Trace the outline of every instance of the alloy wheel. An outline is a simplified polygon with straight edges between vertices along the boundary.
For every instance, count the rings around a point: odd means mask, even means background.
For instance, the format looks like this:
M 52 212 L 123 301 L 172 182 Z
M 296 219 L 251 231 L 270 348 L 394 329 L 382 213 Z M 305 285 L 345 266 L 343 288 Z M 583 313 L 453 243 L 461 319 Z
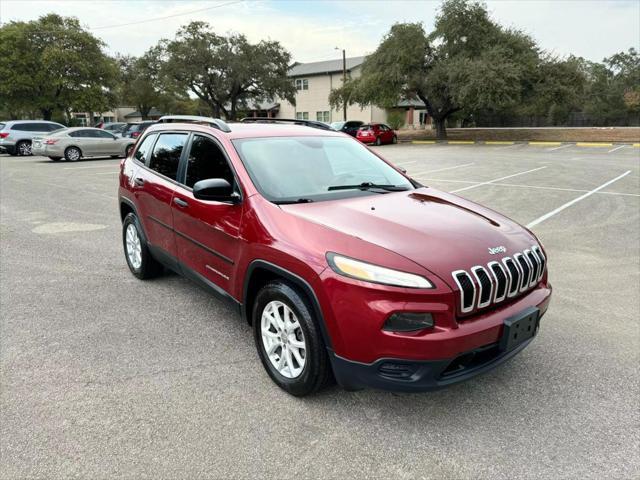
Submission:
M 75 161 L 79 160 L 81 155 L 79 150 L 76 148 L 69 148 L 67 152 L 67 158 L 71 161 Z
M 142 266 L 141 244 L 137 229 L 134 224 L 128 224 L 126 232 L 126 246 L 127 254 L 129 261 L 134 269 L 138 269 Z
M 261 318 L 261 337 L 264 350 L 272 365 L 282 376 L 292 379 L 300 376 L 304 369 L 306 362 L 306 342 L 298 319 L 293 311 L 283 302 L 274 300 L 270 302 L 264 307 Z
M 27 156 L 31 155 L 31 145 L 27 142 L 21 142 L 18 146 L 18 150 L 20 155 L 23 156 Z

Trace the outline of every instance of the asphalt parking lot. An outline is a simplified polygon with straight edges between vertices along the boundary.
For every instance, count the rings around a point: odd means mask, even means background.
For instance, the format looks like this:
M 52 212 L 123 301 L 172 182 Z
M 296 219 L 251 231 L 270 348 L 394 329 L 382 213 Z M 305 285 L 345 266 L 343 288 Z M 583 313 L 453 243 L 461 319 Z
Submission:
M 640 148 L 541 147 L 518 145 L 402 145 L 378 147 L 380 152 L 422 182 L 487 205 L 532 228 L 547 248 L 554 298 L 535 341 L 515 359 L 482 377 L 435 393 L 401 394 L 373 391 L 346 392 L 334 386 L 313 397 L 297 399 L 276 388 L 259 364 L 250 329 L 227 306 L 175 274 L 142 283 L 129 274 L 122 252 L 116 188 L 118 159 L 55 163 L 41 157 L 0 157 L 0 307 L 0 474 L 2 478 L 356 478 L 443 479 L 584 478 L 632 479 L 640 475 L 640 158 Z

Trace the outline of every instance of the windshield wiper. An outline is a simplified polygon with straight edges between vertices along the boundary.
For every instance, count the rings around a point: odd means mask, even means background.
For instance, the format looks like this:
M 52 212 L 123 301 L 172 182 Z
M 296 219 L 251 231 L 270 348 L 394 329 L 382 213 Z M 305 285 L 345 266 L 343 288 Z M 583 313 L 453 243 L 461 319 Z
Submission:
M 370 182 L 363 182 L 359 184 L 349 185 L 328 186 L 328 190 L 331 191 L 339 190 L 356 189 L 366 190 L 373 189 L 380 189 L 388 191 L 404 191 L 409 189 L 404 186 L 395 185 L 387 184 L 377 184 Z
M 274 201 L 273 203 L 277 204 L 278 205 L 287 204 L 308 203 L 312 203 L 313 201 L 312 199 L 306 198 L 298 198 L 300 199 L 290 200 Z

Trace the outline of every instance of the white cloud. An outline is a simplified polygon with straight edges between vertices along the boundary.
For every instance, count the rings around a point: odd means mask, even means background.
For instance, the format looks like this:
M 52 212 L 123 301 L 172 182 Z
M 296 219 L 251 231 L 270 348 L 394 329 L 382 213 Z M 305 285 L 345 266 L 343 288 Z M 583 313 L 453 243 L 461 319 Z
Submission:
M 394 22 L 421 21 L 429 31 L 432 26 L 440 1 L 344 1 L 340 2 L 284 1 L 248 1 L 192 14 L 124 27 L 94 30 L 95 34 L 104 40 L 110 52 L 140 54 L 163 38 L 171 38 L 179 27 L 193 20 L 206 20 L 220 33 L 232 31 L 246 34 L 250 40 L 272 39 L 280 41 L 298 61 L 312 61 L 340 57 L 333 47 L 345 48 L 349 57 L 372 52 Z M 640 43 L 640 1 L 583 2 L 559 0 L 500 0 L 488 2 L 488 8 L 501 24 L 523 30 L 533 36 L 543 48 L 559 55 L 574 54 L 597 60 Z M 146 20 L 205 8 L 216 3 L 193 1 L 67 1 L 24 1 L 2 0 L 0 4 L 0 21 L 31 20 L 49 12 L 77 16 L 84 26 L 97 27 Z M 231 0 L 221 0 L 216 4 L 224 4 Z

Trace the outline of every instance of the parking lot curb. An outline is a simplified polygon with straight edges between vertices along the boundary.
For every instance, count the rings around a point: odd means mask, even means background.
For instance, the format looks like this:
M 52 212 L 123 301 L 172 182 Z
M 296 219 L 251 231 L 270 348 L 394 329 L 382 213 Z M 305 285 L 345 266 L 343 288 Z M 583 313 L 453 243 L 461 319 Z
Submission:
M 410 143 L 416 145 L 434 145 L 438 144 L 447 145 L 514 145 L 518 144 L 543 147 L 549 147 L 569 145 L 580 147 L 609 147 L 617 145 L 623 146 L 624 145 L 632 146 L 637 148 L 640 147 L 640 143 L 618 142 L 571 142 L 549 141 L 484 141 L 462 140 L 400 140 L 400 143 Z

